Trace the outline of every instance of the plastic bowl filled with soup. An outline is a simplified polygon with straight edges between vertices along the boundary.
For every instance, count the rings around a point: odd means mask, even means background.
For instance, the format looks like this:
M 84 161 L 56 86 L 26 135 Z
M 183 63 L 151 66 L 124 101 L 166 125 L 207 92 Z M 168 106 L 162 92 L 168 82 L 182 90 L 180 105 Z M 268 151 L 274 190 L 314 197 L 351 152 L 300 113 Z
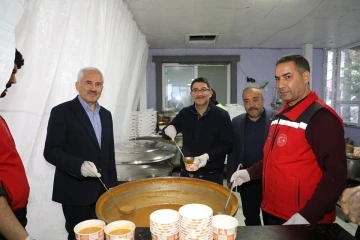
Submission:
M 77 240 L 104 240 L 104 234 L 105 222 L 100 220 L 95 219 L 93 220 L 88 220 L 81 222 L 74 227 L 74 229 L 75 235 Z
M 135 235 L 135 229 L 136 227 L 134 223 L 130 221 L 124 220 L 120 220 L 111 223 L 106 226 L 104 230 L 106 236 L 106 240 L 111 240 L 124 239 L 133 240 Z

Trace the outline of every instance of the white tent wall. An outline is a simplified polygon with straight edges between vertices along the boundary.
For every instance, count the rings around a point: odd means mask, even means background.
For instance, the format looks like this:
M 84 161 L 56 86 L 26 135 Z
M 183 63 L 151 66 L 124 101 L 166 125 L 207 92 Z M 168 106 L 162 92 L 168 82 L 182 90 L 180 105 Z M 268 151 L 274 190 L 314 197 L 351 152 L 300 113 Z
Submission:
M 122 140 L 131 111 L 135 108 L 134 104 L 138 102 L 140 85 L 145 83 L 145 71 L 148 52 L 148 47 L 145 37 L 139 30 L 124 1 L 114 0 L 101 1 L 97 0 L 27 0 L 24 4 L 24 12 L 15 32 L 16 40 L 16 46 L 23 55 L 25 62 L 24 67 L 20 69 L 17 75 L 18 83 L 9 89 L 7 96 L 0 100 L 0 113 L 6 120 L 10 128 L 25 166 L 31 189 L 28 207 L 28 224 L 27 229 L 33 238 L 38 240 L 53 239 L 66 239 L 65 223 L 60 204 L 51 201 L 54 171 L 54 167 L 44 160 L 43 151 L 49 114 L 52 108 L 59 103 L 73 99 L 77 95 L 75 84 L 78 71 L 83 67 L 92 66 L 101 70 L 104 76 L 104 89 L 99 103 L 113 113 L 115 141 Z

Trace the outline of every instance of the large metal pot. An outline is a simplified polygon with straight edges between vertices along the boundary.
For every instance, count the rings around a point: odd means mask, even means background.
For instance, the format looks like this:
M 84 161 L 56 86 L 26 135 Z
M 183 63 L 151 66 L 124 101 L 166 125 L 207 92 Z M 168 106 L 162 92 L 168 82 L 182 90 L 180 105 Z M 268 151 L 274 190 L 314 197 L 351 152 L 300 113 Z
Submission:
M 175 168 L 177 168 L 181 166 L 180 161 L 181 155 L 179 151 L 177 149 L 175 145 L 175 143 L 170 140 L 166 140 L 164 139 L 159 135 L 151 135 L 153 136 L 148 136 L 138 137 L 137 140 L 148 140 L 157 141 L 172 145 L 174 147 L 175 155 L 171 158 L 168 159 L 174 167 Z M 183 139 L 182 134 L 178 134 L 175 139 L 175 140 L 178 145 L 178 146 L 182 147 L 183 141 Z
M 115 144 L 115 156 L 116 164 L 150 164 L 162 161 L 167 160 L 175 156 L 176 151 L 176 147 L 171 144 L 153 139 L 135 139 L 137 140 L 132 140 L 120 142 Z
M 115 155 L 117 175 L 118 181 L 131 181 L 145 178 L 170 176 L 174 166 L 170 161 L 175 155 L 177 151 L 174 145 L 152 139 L 137 139 L 135 140 L 125 141 L 115 144 Z
M 350 179 L 360 181 L 360 159 L 357 159 L 347 158 L 347 178 Z
M 170 176 L 172 172 L 173 168 L 173 166 L 170 162 L 166 161 L 162 162 L 158 162 L 151 164 L 143 164 L 137 165 L 131 164 L 120 164 L 116 165 L 117 175 L 118 182 L 119 181 L 130 181 L 142 179 L 146 178 L 161 177 Z
M 129 182 L 120 185 L 103 194 L 98 200 L 96 204 L 96 213 L 98 218 L 108 223 L 121 219 L 125 219 L 133 221 L 139 227 L 148 227 L 150 211 L 144 212 L 145 209 L 151 209 L 151 211 L 158 209 L 168 208 L 169 205 L 181 207 L 179 206 L 192 203 L 200 203 L 210 206 L 215 214 L 223 210 L 229 191 L 228 189 L 220 185 L 204 180 L 180 177 L 165 177 L 163 178 L 152 178 Z M 232 193 L 226 213 L 234 216 L 238 208 L 238 201 L 235 195 Z M 120 213 L 119 206 L 131 205 L 135 207 L 135 211 L 128 215 Z

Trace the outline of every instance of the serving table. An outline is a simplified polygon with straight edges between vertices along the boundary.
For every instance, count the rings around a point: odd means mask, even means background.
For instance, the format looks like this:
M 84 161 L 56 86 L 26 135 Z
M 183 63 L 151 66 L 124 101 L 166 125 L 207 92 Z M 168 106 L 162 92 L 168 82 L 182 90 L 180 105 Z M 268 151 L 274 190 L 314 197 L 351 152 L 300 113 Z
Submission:
M 236 239 L 241 240 L 354 240 L 355 238 L 338 224 L 334 223 L 332 224 L 328 224 L 313 226 L 300 225 L 282 226 L 284 225 L 276 226 L 239 226 L 237 230 L 238 230 L 237 237 Z M 151 234 L 149 228 L 141 227 L 137 227 L 135 234 L 135 240 L 151 240 Z

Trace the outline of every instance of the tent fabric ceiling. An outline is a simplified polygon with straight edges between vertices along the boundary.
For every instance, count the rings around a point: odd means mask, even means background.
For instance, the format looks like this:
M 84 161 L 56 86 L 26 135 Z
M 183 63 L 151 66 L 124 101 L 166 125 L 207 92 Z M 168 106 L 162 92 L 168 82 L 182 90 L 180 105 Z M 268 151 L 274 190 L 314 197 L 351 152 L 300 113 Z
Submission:
M 145 35 L 151 48 L 300 48 L 303 44 L 312 43 L 315 48 L 337 48 L 360 41 L 360 0 L 354 0 L 180 0 L 125 0 L 140 29 Z M 220 32 L 221 36 L 217 42 L 212 44 L 190 44 L 185 41 L 185 34 L 209 34 L 216 34 Z

